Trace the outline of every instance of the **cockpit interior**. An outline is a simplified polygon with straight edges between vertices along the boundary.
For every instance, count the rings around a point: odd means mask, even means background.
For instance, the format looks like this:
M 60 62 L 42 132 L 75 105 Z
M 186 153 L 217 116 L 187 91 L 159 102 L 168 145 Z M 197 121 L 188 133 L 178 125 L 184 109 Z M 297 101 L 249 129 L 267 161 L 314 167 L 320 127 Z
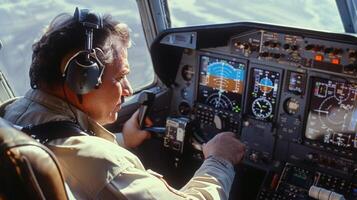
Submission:
M 219 132 L 228 131 L 233 132 L 246 146 L 246 152 L 242 162 L 236 167 L 236 177 L 231 189 L 230 199 L 253 200 L 279 200 L 338 199 L 357 200 L 357 38 L 355 34 L 337 33 L 254 22 L 239 22 L 235 23 L 206 25 L 166 29 L 156 35 L 149 47 L 157 83 L 144 89 L 156 95 L 149 107 L 147 115 L 153 122 L 153 137 L 139 147 L 131 150 L 142 160 L 145 167 L 161 173 L 171 185 L 178 188 L 183 186 L 190 178 L 203 161 L 202 146 Z M 140 105 L 138 99 L 140 92 L 122 108 L 116 123 L 106 126 L 110 131 L 119 132 L 123 124 Z M 322 196 L 317 194 L 323 190 L 328 196 Z
M 236 182 L 231 191 L 231 199 L 309 199 L 309 190 L 312 185 L 330 190 L 343 195 L 348 199 L 356 199 L 356 151 L 357 147 L 356 122 L 356 99 L 357 83 L 355 78 L 357 73 L 356 62 L 357 55 L 356 38 L 352 36 L 253 23 L 239 23 L 233 24 L 170 30 L 161 34 L 150 47 L 156 73 L 168 87 L 164 89 L 157 89 L 156 99 L 151 116 L 156 123 L 166 127 L 163 143 L 155 152 L 160 152 L 167 156 L 165 165 L 185 171 L 194 169 L 195 163 L 201 160 L 200 146 L 220 131 L 232 131 L 247 147 L 243 163 L 237 170 Z

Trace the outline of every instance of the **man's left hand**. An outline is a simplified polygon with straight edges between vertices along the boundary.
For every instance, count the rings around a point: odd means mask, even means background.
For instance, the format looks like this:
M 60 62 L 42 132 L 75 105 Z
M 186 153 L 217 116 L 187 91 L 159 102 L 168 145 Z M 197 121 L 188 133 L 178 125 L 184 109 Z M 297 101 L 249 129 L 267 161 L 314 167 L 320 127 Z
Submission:
M 124 124 L 123 131 L 122 130 L 123 133 L 124 145 L 129 148 L 134 148 L 138 146 L 145 140 L 150 138 L 151 136 L 151 134 L 147 131 L 141 130 L 139 126 L 138 119 L 139 112 L 137 110 L 128 121 Z

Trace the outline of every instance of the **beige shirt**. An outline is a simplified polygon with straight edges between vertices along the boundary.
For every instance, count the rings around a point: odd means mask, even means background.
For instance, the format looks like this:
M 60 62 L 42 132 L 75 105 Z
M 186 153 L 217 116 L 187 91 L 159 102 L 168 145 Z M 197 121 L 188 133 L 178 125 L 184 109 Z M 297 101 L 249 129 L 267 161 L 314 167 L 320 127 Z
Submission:
M 60 99 L 45 93 L 39 90 L 30 90 L 24 97 L 7 106 L 4 118 L 17 125 L 21 126 L 42 124 L 51 121 L 61 121 L 66 120 L 77 121 L 83 130 L 92 131 L 97 136 L 75 136 L 67 138 L 55 139 L 47 145 L 55 154 L 60 163 L 67 183 L 73 193 L 75 198 L 80 199 L 162 199 L 166 200 L 177 199 L 227 199 L 235 173 L 232 165 L 224 165 L 220 160 L 213 157 L 206 159 L 189 182 L 182 188 L 178 190 L 171 187 L 166 183 L 161 175 L 149 170 L 145 170 L 138 157 L 116 143 L 116 139 L 114 135 L 99 124 L 92 120 L 84 113 Z

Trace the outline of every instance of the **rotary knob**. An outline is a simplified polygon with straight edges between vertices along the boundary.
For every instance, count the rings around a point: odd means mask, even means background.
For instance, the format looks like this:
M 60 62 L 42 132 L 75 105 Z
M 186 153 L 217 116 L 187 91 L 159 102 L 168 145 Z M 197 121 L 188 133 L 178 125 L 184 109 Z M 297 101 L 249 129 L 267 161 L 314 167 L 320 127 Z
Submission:
M 284 106 L 284 108 L 285 112 L 289 114 L 289 115 L 293 115 L 297 113 L 298 111 L 299 113 L 300 104 L 298 100 L 294 98 L 289 98 L 285 101 Z

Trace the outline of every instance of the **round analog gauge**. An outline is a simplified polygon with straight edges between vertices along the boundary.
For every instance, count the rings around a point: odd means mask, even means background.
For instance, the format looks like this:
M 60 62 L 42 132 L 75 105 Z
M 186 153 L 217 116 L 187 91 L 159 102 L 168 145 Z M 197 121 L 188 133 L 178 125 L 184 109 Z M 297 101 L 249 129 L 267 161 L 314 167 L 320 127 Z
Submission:
M 288 114 L 292 115 L 296 114 L 299 110 L 300 105 L 298 100 L 297 100 L 294 98 L 290 98 L 286 100 L 284 106 L 285 110 Z
M 190 65 L 187 65 L 183 66 L 181 73 L 182 77 L 185 81 L 191 81 L 192 77 L 193 79 L 194 74 L 194 70 L 192 66 Z
M 272 113 L 272 106 L 271 102 L 266 99 L 267 98 L 262 97 L 261 98 L 255 99 L 252 104 L 252 111 L 253 113 L 257 118 L 264 119 L 268 118 Z
M 191 108 L 189 104 L 186 102 L 181 102 L 178 107 L 178 110 L 181 115 L 187 115 L 191 112 Z

